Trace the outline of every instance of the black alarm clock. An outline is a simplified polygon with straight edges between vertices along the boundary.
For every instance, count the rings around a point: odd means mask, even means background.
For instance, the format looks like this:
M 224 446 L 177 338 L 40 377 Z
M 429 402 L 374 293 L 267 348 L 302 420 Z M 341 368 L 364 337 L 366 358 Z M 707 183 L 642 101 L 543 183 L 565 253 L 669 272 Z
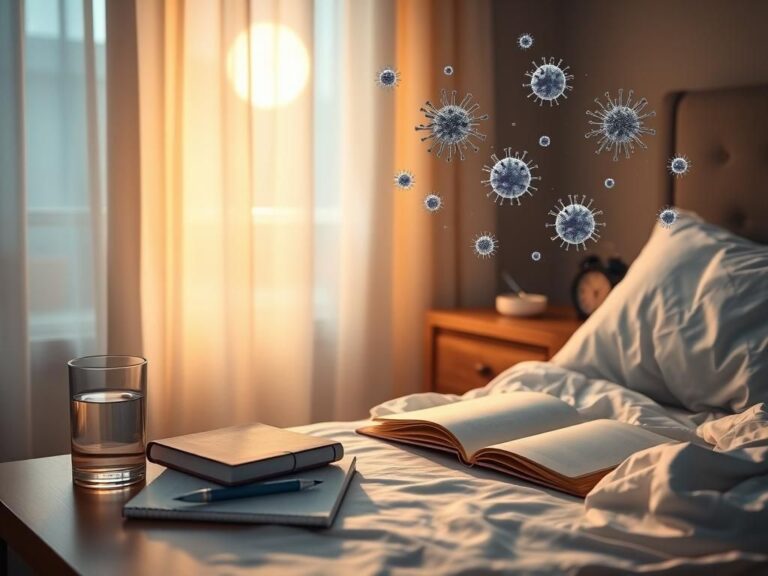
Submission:
M 572 290 L 573 303 L 580 318 L 585 319 L 590 315 L 601 305 L 615 285 L 621 281 L 628 270 L 628 266 L 618 258 L 610 258 L 605 266 L 598 256 L 589 256 L 583 260 L 578 273 L 573 281 Z

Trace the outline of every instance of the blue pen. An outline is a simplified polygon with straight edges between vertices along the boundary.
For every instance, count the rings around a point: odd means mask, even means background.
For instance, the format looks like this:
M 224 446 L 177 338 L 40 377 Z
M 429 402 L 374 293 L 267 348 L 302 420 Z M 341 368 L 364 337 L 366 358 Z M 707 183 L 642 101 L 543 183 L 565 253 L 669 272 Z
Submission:
M 272 494 L 299 491 L 321 484 L 322 480 L 290 479 L 250 484 L 241 486 L 218 488 L 207 488 L 187 493 L 174 498 L 180 501 L 201 503 L 243 498 Z

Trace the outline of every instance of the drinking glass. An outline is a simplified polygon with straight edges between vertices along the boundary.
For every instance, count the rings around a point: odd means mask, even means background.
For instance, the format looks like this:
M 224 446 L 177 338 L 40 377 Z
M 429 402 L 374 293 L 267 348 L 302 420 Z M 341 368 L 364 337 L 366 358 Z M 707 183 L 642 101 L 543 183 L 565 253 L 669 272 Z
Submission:
M 146 376 L 147 360 L 141 357 L 113 355 L 79 357 L 68 362 L 70 399 L 72 470 L 74 483 L 81 486 L 96 488 L 117 488 L 143 481 L 145 477 L 145 452 Z

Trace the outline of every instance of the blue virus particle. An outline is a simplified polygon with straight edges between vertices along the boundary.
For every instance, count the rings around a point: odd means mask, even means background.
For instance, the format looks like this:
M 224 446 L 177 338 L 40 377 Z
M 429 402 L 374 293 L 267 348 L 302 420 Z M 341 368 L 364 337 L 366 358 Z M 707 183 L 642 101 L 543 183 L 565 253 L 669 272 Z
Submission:
M 536 262 L 540 261 L 542 256 L 540 252 L 536 251 L 535 251 L 531 253 L 531 259 L 535 262 Z
M 423 203 L 426 210 L 433 213 L 438 211 L 442 208 L 443 204 L 442 197 L 434 193 L 432 193 L 425 196 Z
M 548 147 L 551 143 L 551 138 L 547 135 L 543 135 L 539 138 L 538 144 L 542 147 Z
M 598 229 L 606 224 L 596 220 L 603 212 L 592 209 L 592 200 L 585 204 L 586 196 L 582 196 L 580 200 L 575 196 L 569 195 L 569 204 L 565 204 L 559 199 L 553 210 L 549 210 L 549 215 L 556 217 L 554 223 L 547 223 L 545 227 L 553 227 L 556 233 L 550 240 L 560 239 L 561 243 L 567 250 L 571 246 L 575 246 L 578 251 L 581 247 L 586 249 L 586 241 L 591 240 L 596 243 L 599 238 Z
M 532 35 L 528 33 L 524 33 L 519 36 L 517 40 L 518 47 L 522 50 L 527 50 L 531 48 L 534 43 L 534 39 Z
M 458 105 L 456 102 L 456 90 L 452 91 L 449 99 L 445 88 L 441 92 L 441 107 L 436 107 L 429 101 L 420 109 L 429 121 L 429 124 L 420 124 L 415 127 L 415 131 L 425 131 L 430 134 L 421 138 L 422 141 L 433 140 L 427 151 L 431 152 L 436 149 L 436 157 L 441 157 L 443 152 L 447 149 L 446 161 L 450 162 L 454 154 L 458 153 L 461 160 L 465 159 L 464 152 L 469 145 L 476 153 L 480 149 L 473 143 L 472 138 L 482 141 L 487 137 L 476 129 L 480 120 L 488 120 L 488 115 L 475 116 L 480 105 L 472 102 L 472 96 L 469 92 Z
M 396 173 L 394 177 L 394 182 L 397 187 L 404 190 L 409 190 L 414 186 L 415 182 L 415 178 L 414 174 L 408 171 L 403 170 Z
M 477 256 L 481 258 L 489 258 L 495 254 L 498 245 L 498 241 L 490 232 L 482 232 L 476 236 L 473 240 L 472 246 Z
M 614 179 L 609 177 L 604 180 L 604 184 L 605 188 L 610 189 L 614 187 L 616 183 Z
M 520 197 L 526 194 L 532 196 L 532 192 L 538 189 L 532 186 L 533 180 L 541 180 L 539 176 L 533 176 L 532 171 L 539 166 L 532 165 L 532 161 L 525 162 L 526 152 L 511 155 L 511 148 L 505 148 L 506 157 L 499 159 L 494 153 L 491 157 L 493 166 L 483 166 L 483 171 L 489 173 L 489 179 L 480 181 L 487 186 L 490 186 L 491 190 L 486 196 L 495 195 L 494 202 L 498 202 L 503 205 L 505 200 L 509 200 L 510 204 L 514 202 L 520 206 Z
M 612 99 L 609 92 L 604 93 L 607 99 L 607 106 L 598 99 L 594 100 L 600 108 L 595 111 L 588 110 L 586 114 L 595 119 L 588 122 L 594 127 L 585 134 L 585 138 L 599 137 L 597 155 L 604 150 L 610 152 L 613 148 L 613 161 L 618 161 L 620 150 L 624 152 L 625 158 L 629 158 L 636 145 L 647 148 L 641 137 L 646 134 L 655 135 L 655 130 L 644 126 L 644 120 L 655 116 L 655 111 L 643 113 L 648 101 L 644 97 L 632 104 L 633 91 L 630 89 L 626 102 L 623 102 L 623 89 L 618 89 L 618 99 Z
M 685 156 L 681 155 L 677 155 L 670 159 L 667 166 L 671 174 L 677 177 L 681 177 L 689 172 L 691 167 L 691 163 L 689 159 Z
M 659 225 L 663 228 L 669 229 L 678 221 L 679 215 L 677 209 L 671 206 L 666 206 L 659 211 L 657 215 L 657 221 Z
M 387 89 L 393 89 L 400 84 L 400 73 L 392 67 L 386 67 L 378 72 L 376 80 L 377 84 L 382 88 Z
M 569 85 L 569 81 L 573 79 L 573 75 L 568 73 L 569 66 L 562 67 L 562 59 L 555 65 L 553 56 L 548 60 L 542 57 L 542 64 L 536 64 L 536 62 L 532 62 L 533 70 L 524 75 L 531 79 L 522 86 L 531 88 L 531 92 L 528 97 L 532 97 L 542 105 L 548 101 L 551 107 L 553 103 L 560 104 L 557 102 L 560 97 L 567 98 L 566 92 L 572 90 L 572 86 Z
M 444 67 L 443 72 L 446 76 L 450 76 L 453 75 L 454 71 L 454 68 L 450 65 L 448 65 Z

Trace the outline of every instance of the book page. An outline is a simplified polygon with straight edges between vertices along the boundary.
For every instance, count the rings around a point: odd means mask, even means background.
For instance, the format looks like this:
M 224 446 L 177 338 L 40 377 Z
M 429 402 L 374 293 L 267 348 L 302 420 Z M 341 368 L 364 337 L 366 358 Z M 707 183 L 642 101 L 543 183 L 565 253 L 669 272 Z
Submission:
M 577 425 L 495 445 L 491 449 L 511 453 L 528 459 L 566 477 L 575 478 L 603 470 L 614 468 L 634 453 L 673 440 L 637 426 L 607 419 L 579 423 Z
M 415 411 L 379 417 L 375 420 L 383 422 L 432 422 L 441 426 L 453 434 L 460 443 L 468 459 L 478 450 L 484 447 L 576 424 L 583 421 L 578 412 L 572 407 L 559 399 L 547 394 L 536 392 L 513 392 L 496 394 Z

